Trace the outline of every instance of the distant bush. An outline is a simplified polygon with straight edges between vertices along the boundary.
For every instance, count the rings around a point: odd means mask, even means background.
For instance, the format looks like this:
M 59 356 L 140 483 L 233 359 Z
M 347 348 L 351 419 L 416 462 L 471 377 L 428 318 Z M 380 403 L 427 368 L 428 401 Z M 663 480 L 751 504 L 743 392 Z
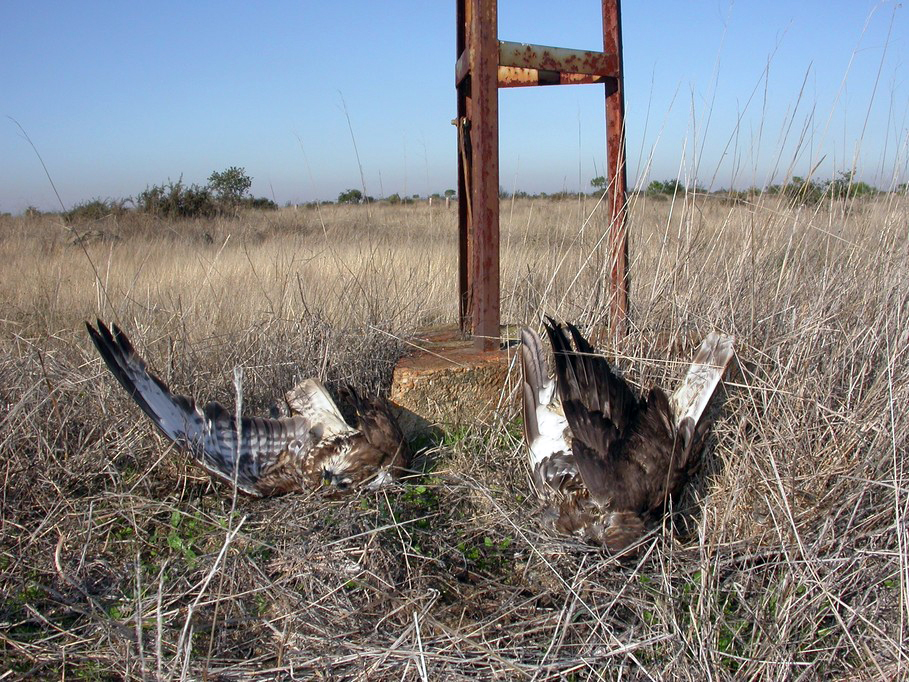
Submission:
M 815 180 L 807 180 L 799 176 L 793 176 L 790 181 L 782 185 L 776 184 L 767 188 L 767 193 L 772 194 L 781 195 L 795 203 L 813 205 L 817 204 L 821 201 L 825 194 L 826 183 Z
M 206 186 L 183 184 L 182 177 L 176 182 L 169 181 L 164 184 L 151 186 L 139 194 L 135 202 L 137 211 L 159 217 L 171 219 L 210 217 L 225 213 L 234 213 L 240 208 L 249 208 L 261 210 L 276 210 L 279 206 L 269 198 L 247 196 L 252 181 L 243 168 L 234 166 L 220 172 L 212 172 Z
M 212 172 L 208 181 L 208 187 L 215 198 L 224 208 L 235 208 L 243 204 L 252 183 L 252 178 L 245 173 L 245 168 L 233 166 L 221 172 Z
M 361 191 L 356 189 L 349 189 L 338 194 L 338 203 L 343 204 L 360 204 L 363 200 L 363 195 Z
M 170 181 L 166 184 L 151 186 L 139 194 L 136 200 L 136 208 L 140 212 L 167 219 L 210 217 L 218 214 L 219 208 L 208 187 L 202 187 L 194 184 L 189 186 L 183 185 L 182 178 L 175 183 Z
M 419 199 L 419 195 L 401 197 L 397 192 L 387 197 L 385 201 L 390 205 L 407 205 L 412 204 Z M 366 200 L 367 203 L 371 203 L 375 200 L 367 195 Z
M 723 189 L 713 192 L 710 196 L 725 203 L 729 203 L 735 205 L 754 203 L 761 194 L 761 190 L 754 188 L 750 188 L 746 190 Z
M 681 187 L 681 183 L 677 180 L 659 181 L 655 180 L 650 182 L 645 191 L 646 195 L 674 194 L 677 189 Z
M 242 201 L 241 205 L 247 208 L 262 210 L 276 210 L 279 208 L 276 202 L 270 199 L 263 197 L 254 198 L 250 197 Z
M 653 196 L 660 195 L 667 195 L 684 194 L 687 192 L 705 193 L 707 191 L 696 185 L 688 187 L 677 178 L 663 181 L 652 181 L 647 187 L 645 191 L 647 195 Z
M 832 198 L 843 199 L 872 196 L 878 194 L 878 190 L 867 183 L 859 181 L 855 181 L 854 173 L 847 171 L 841 171 L 838 177 L 826 183 L 826 189 Z
M 80 223 L 101 221 L 109 216 L 119 217 L 127 212 L 126 204 L 132 200 L 124 199 L 117 200 L 96 198 L 79 204 L 61 214 L 67 223 Z

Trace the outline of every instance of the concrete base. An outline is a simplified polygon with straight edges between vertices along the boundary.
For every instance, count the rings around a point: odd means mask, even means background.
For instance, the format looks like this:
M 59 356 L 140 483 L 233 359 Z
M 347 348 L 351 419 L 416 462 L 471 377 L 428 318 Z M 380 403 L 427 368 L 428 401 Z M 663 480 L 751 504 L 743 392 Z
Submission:
M 400 420 L 402 428 L 408 435 L 445 428 L 492 422 L 494 413 L 509 402 L 512 392 L 506 384 L 509 365 L 516 351 L 511 348 L 486 352 L 476 351 L 471 340 L 463 340 L 457 326 L 444 326 L 425 330 L 412 340 L 417 347 L 400 360 L 394 370 L 390 399 L 401 408 Z M 507 338 L 507 331 L 503 329 L 502 339 Z

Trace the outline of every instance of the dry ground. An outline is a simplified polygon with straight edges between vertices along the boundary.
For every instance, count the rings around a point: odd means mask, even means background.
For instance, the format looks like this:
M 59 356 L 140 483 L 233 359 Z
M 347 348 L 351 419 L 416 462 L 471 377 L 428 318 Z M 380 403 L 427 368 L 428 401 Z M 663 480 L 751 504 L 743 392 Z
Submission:
M 622 558 L 540 532 L 529 491 L 517 413 L 509 407 L 489 423 L 452 430 L 433 447 L 434 466 L 419 482 L 340 501 L 301 495 L 263 501 L 233 498 L 165 444 L 103 368 L 89 343 L 82 321 L 98 316 L 123 325 L 162 377 L 180 391 L 234 405 L 233 367 L 244 368 L 243 405 L 260 412 L 299 376 L 385 391 L 395 362 L 415 328 L 455 320 L 456 214 L 438 206 L 326 207 L 244 215 L 241 219 L 165 224 L 133 216 L 69 230 L 56 217 L 0 218 L 0 476 L 0 677 L 103 679 L 898 679 L 909 669 L 909 557 L 906 405 L 909 400 L 909 202 L 885 196 L 854 205 L 791 206 L 767 197 L 738 206 L 714 199 L 638 200 L 632 209 L 632 330 L 619 346 L 604 348 L 638 384 L 673 383 L 682 373 L 694 338 L 714 328 L 736 335 L 738 360 L 697 484 L 673 525 L 648 536 L 640 555 Z M 589 326 L 602 322 L 606 309 L 603 207 L 589 199 L 503 203 L 503 319 L 513 323 L 536 323 L 544 311 Z

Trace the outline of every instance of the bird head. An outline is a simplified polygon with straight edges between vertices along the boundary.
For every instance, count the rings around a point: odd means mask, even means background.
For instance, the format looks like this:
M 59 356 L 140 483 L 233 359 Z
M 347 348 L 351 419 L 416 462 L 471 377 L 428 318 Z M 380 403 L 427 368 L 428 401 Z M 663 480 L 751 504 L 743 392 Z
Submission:
M 329 466 L 325 466 L 322 470 L 322 482 L 323 486 L 328 486 L 337 491 L 346 491 L 351 487 L 352 479 L 348 472 L 341 470 L 337 470 Z

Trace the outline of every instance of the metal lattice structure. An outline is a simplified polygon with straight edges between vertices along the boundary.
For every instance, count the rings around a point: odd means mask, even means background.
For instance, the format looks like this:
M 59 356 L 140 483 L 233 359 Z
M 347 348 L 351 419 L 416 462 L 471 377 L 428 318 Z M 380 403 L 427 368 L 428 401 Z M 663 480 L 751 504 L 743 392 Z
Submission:
M 457 0 L 457 57 L 456 66 L 458 149 L 459 243 L 459 316 L 461 332 L 472 335 L 477 350 L 492 350 L 499 347 L 500 325 L 499 234 L 498 88 L 566 84 L 604 84 L 605 92 L 607 161 L 608 165 L 610 230 L 609 249 L 611 264 L 610 289 L 610 326 L 615 337 L 625 333 L 628 299 L 626 205 L 627 181 L 626 177 L 620 0 L 602 0 L 603 52 L 594 52 L 499 41 L 497 35 L 497 0 Z

